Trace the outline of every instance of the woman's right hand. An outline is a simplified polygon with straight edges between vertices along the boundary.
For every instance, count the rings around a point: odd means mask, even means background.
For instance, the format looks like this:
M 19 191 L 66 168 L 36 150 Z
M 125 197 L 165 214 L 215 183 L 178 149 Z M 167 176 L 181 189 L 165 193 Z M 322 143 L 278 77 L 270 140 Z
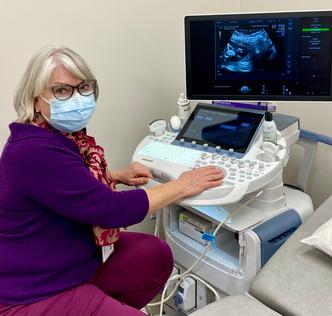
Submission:
M 160 209 L 169 204 L 175 203 L 180 200 L 188 197 L 196 195 L 207 189 L 221 185 L 224 174 L 220 168 L 212 166 L 205 166 L 184 172 L 175 180 L 150 188 L 146 189 L 149 201 L 149 212 L 152 213 L 159 209 Z
M 182 198 L 184 198 L 196 195 L 207 189 L 215 187 L 220 186 L 225 175 L 222 169 L 214 166 L 208 166 L 204 167 L 196 168 L 192 170 L 184 172 L 175 180 L 176 184 L 180 187 Z

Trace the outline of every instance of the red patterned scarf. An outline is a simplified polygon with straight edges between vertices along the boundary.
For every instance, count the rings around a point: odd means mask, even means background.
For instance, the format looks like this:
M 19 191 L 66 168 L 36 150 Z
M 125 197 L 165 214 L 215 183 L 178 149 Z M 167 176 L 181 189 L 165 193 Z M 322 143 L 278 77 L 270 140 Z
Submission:
M 90 172 L 101 182 L 108 186 L 111 190 L 115 191 L 115 184 L 111 176 L 104 154 L 104 150 L 101 146 L 97 145 L 94 138 L 86 134 L 86 128 L 77 132 L 71 133 L 59 132 L 76 144 L 85 163 L 88 167 Z M 119 237 L 119 229 L 110 229 L 97 226 L 93 226 L 93 230 L 96 244 L 99 246 L 105 246 L 110 245 L 117 241 Z M 38 112 L 31 124 L 53 131 L 55 131 L 43 118 Z

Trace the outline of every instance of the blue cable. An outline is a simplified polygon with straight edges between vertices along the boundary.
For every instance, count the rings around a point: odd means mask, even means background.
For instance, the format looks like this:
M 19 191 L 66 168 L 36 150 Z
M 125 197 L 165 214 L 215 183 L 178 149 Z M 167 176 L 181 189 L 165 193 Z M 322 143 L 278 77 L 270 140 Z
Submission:
M 212 234 L 204 232 L 202 235 L 202 239 L 207 241 L 211 242 L 211 243 L 215 249 L 216 251 L 220 251 L 217 246 L 215 242 L 215 236 L 212 235 Z
M 211 242 L 215 240 L 215 236 L 212 235 L 212 234 L 204 232 L 202 235 L 201 239 L 202 237 L 202 239 L 207 241 L 211 241 Z

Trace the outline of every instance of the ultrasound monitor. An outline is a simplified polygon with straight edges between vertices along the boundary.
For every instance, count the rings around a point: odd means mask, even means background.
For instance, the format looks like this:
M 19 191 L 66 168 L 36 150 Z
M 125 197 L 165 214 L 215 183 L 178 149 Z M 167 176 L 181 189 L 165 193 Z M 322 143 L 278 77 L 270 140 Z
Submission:
M 332 101 L 332 73 L 331 69 L 332 49 L 332 11 L 294 12 L 242 14 L 185 16 L 186 81 L 187 98 L 197 100 L 292 100 L 315 101 Z
M 215 152 L 217 147 L 221 152 L 231 149 L 234 150 L 234 155 L 241 158 L 249 149 L 256 136 L 265 114 L 261 111 L 249 110 L 244 111 L 240 109 L 231 108 L 208 105 L 198 104 L 182 129 L 176 138 L 175 145 L 182 141 L 181 145 L 190 147 L 194 144 L 196 148 L 201 150 Z

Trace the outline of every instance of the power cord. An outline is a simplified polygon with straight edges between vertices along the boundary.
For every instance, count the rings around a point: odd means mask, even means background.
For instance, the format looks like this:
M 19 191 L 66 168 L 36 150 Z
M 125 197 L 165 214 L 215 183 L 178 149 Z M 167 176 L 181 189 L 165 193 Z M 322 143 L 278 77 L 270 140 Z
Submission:
M 161 217 L 161 210 L 157 210 L 156 215 L 156 220 L 155 225 L 154 236 L 159 237 L 159 229 Z

